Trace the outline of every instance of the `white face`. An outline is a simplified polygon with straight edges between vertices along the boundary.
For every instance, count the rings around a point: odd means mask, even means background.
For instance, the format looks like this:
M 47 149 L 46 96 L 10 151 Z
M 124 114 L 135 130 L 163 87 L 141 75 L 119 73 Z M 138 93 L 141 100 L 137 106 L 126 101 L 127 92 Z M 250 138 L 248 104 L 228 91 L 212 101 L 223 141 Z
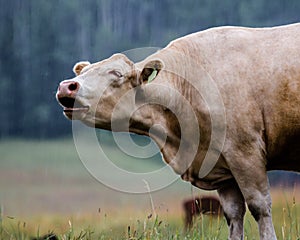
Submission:
M 86 124 L 94 127 L 98 125 L 102 128 L 110 128 L 111 116 L 114 108 L 122 96 L 131 89 L 132 89 L 135 81 L 137 81 L 134 68 L 134 64 L 125 56 L 121 54 L 117 54 L 106 60 L 92 64 L 85 62 L 81 62 L 75 65 L 73 70 L 77 75 L 75 78 L 61 82 L 56 95 L 58 102 L 63 106 L 65 115 L 68 119 L 75 120 L 81 120 Z
M 140 71 L 137 70 L 134 63 L 129 60 L 124 54 L 116 54 L 105 60 L 92 64 L 85 62 L 80 62 L 75 65 L 73 69 L 77 76 L 73 79 L 62 81 L 59 86 L 56 96 L 58 101 L 64 110 L 64 115 L 71 120 L 80 120 L 89 126 L 111 130 L 112 114 L 117 106 L 117 120 L 129 119 L 135 110 L 135 104 L 134 95 L 132 89 L 144 82 L 149 82 L 149 79 L 153 80 L 156 76 L 161 67 L 157 69 L 158 61 L 150 61 L 145 68 Z

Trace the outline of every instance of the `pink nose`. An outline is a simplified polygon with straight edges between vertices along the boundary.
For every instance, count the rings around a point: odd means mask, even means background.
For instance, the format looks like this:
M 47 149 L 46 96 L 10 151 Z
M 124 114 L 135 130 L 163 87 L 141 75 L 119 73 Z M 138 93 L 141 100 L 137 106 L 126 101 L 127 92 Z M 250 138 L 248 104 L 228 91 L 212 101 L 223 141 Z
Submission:
M 57 93 L 58 97 L 75 97 L 75 96 L 78 91 L 80 87 L 80 84 L 77 82 L 72 80 L 69 80 L 61 82 L 58 88 L 58 89 Z

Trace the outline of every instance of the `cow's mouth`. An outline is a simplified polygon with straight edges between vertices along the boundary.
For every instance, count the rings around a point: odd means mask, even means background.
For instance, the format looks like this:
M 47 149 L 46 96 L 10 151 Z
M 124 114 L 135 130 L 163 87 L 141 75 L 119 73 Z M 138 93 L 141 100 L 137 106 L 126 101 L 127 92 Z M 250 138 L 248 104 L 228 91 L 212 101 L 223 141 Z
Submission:
M 87 112 L 89 109 L 89 107 L 83 105 L 74 98 L 68 97 L 62 97 L 57 99 L 59 100 L 59 103 L 63 106 L 64 110 L 63 108 L 64 113 L 82 112 Z

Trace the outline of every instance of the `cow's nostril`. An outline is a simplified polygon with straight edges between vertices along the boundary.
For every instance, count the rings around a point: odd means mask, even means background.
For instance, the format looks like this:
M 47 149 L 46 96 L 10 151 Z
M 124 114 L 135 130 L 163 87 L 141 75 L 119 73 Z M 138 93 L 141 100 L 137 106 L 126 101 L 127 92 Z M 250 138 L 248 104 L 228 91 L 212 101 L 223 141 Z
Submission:
M 68 87 L 69 90 L 72 91 L 76 91 L 78 87 L 78 85 L 75 81 L 75 83 L 71 83 Z

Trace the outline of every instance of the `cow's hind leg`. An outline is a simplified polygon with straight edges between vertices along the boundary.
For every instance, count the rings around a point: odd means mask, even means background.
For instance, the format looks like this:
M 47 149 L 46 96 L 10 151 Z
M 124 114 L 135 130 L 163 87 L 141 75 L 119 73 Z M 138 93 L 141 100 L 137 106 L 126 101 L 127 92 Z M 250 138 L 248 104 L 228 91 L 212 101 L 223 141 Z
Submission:
M 245 201 L 243 196 L 238 186 L 235 181 L 232 181 L 227 184 L 218 190 L 218 195 L 219 193 L 220 200 L 229 229 L 229 240 L 242 240 L 243 238 L 243 224 L 245 212 L 246 211 L 245 206 Z

